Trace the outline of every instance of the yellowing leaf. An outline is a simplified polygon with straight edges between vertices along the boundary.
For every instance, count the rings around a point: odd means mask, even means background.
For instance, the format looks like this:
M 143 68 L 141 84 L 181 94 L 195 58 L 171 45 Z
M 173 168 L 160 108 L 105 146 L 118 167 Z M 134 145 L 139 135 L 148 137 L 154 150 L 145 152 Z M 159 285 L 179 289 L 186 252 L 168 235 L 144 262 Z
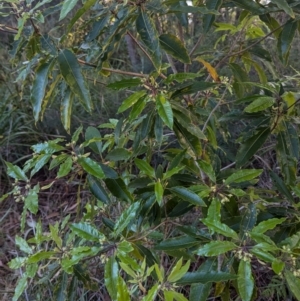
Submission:
M 215 82 L 220 82 L 220 79 L 215 68 L 212 65 L 201 58 L 199 57 L 197 57 L 196 60 L 203 64 Z

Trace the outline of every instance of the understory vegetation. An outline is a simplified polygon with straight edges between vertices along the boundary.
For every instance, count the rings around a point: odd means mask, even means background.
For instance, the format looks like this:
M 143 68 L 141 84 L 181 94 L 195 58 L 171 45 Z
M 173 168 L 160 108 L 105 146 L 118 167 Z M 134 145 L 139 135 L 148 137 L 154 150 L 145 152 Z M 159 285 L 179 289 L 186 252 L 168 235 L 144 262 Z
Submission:
M 0 295 L 3 300 L 133 301 L 278 300 L 300 300 L 300 189 L 299 174 L 300 68 L 299 60 L 300 0 L 253 1 L 249 0 L 206 0 L 190 1 L 168 0 L 105 1 L 89 0 L 1 0 L 0 5 L 0 253 Z

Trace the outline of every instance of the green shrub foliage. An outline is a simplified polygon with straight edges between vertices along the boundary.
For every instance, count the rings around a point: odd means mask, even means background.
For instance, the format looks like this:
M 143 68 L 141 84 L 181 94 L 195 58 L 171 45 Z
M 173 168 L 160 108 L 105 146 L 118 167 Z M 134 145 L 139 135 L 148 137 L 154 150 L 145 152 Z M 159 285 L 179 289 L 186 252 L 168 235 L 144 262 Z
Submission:
M 60 102 L 61 122 L 71 138 L 59 138 L 32 145 L 32 157 L 21 167 L 6 161 L 7 175 L 15 180 L 12 190 L 0 199 L 13 195 L 16 202 L 22 202 L 21 235 L 14 238 L 20 255 L 10 261 L 10 268 L 23 270 L 15 288 L 14 301 L 18 300 L 29 286 L 45 286 L 49 281 L 53 288 L 53 300 L 75 300 L 93 291 L 119 301 L 133 300 L 200 301 L 212 296 L 227 300 L 253 301 L 260 297 L 284 299 L 288 294 L 300 301 L 300 269 L 298 253 L 300 248 L 299 207 L 300 188 L 298 175 L 299 147 L 299 73 L 294 69 L 292 76 L 284 76 L 279 71 L 289 66 L 289 56 L 299 28 L 300 3 L 295 0 L 265 1 L 235 0 L 180 1 L 176 0 L 98 1 L 94 0 L 36 1 L 3 0 L 1 10 L 4 20 L 15 22 L 16 26 L 0 25 L 14 35 L 10 58 L 19 68 L 18 79 L 24 88 L 30 86 L 30 97 L 34 119 L 37 123 L 51 104 Z M 62 180 L 76 183 L 79 191 L 90 191 L 83 209 L 78 192 L 78 213 L 76 218 L 68 215 L 44 228 L 42 219 L 36 222 L 32 238 L 26 234 L 26 215 L 39 212 L 39 192 Z M 121 95 L 122 101 L 114 117 L 104 123 L 72 128 L 72 107 L 80 105 L 90 114 L 98 101 L 95 89 L 105 89 L 97 81 L 102 81 L 113 95 Z M 56 173 L 51 182 L 45 185 L 35 181 L 38 172 L 46 167 Z M 261 273 L 269 281 L 263 289 L 260 284 Z M 54 20 L 55 27 L 49 28 L 46 23 Z

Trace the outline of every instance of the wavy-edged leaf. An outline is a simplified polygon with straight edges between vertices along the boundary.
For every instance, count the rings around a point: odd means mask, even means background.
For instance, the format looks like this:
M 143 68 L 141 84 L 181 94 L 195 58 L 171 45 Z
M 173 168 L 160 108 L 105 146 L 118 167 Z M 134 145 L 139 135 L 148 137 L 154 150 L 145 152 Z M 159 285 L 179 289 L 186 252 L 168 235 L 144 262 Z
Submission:
M 22 294 L 25 289 L 27 286 L 27 275 L 25 274 L 24 273 L 22 277 L 18 279 L 16 286 L 14 290 L 14 295 L 12 299 L 12 301 L 17 301 Z
M 266 127 L 268 128 L 263 128 L 261 129 L 254 135 L 250 138 L 245 141 L 240 147 L 236 157 L 236 163 L 238 167 L 243 165 L 247 163 L 250 158 L 255 154 L 264 143 L 266 141 L 270 134 L 270 128 Z
M 161 94 L 159 94 L 156 98 L 156 107 L 159 115 L 165 124 L 171 129 L 173 128 L 173 113 L 171 105 L 169 101 Z
M 107 24 L 111 16 L 109 15 L 111 14 L 106 14 L 104 17 L 102 14 L 101 19 L 100 19 L 94 22 L 93 21 L 92 27 L 89 33 L 87 34 L 86 39 L 87 42 L 90 42 L 97 38 L 101 33 Z
M 74 223 L 70 225 L 70 227 L 74 233 L 75 233 L 80 237 L 90 241 L 100 242 L 98 241 L 101 240 L 105 238 L 105 236 L 101 233 L 98 230 L 88 223 L 84 222 L 80 222 L 82 223 Z
M 33 107 L 33 111 L 35 122 L 36 122 L 40 119 L 42 111 L 42 107 L 44 99 L 46 88 L 48 84 L 48 79 L 49 73 L 52 68 L 54 64 L 54 60 L 52 60 L 48 62 L 42 62 L 38 67 L 36 71 L 35 77 L 31 91 L 31 102 Z
M 90 126 L 86 129 L 85 134 L 85 140 L 88 141 L 94 139 L 101 139 L 101 135 L 98 129 L 92 126 Z M 96 153 L 99 154 L 101 154 L 102 150 L 102 144 L 101 140 L 99 141 L 97 141 L 89 143 L 89 147 Z
M 134 161 L 136 165 L 144 174 L 149 176 L 150 177 L 155 178 L 155 172 L 153 168 L 151 167 L 149 163 L 144 160 L 136 158 Z
M 91 99 L 89 90 L 85 81 L 82 75 L 80 67 L 76 57 L 73 52 L 67 49 L 63 49 L 58 56 L 58 61 L 62 75 L 73 93 L 78 96 L 79 99 L 86 111 L 91 112 L 93 107 Z
M 105 175 L 100 165 L 96 162 L 90 158 L 86 157 L 80 157 L 77 162 L 87 173 L 91 175 L 101 179 L 105 177 Z
M 11 164 L 13 163 L 7 162 L 5 160 L 6 167 L 7 165 L 7 169 L 6 173 L 11 177 L 17 180 L 27 181 L 28 179 L 25 173 L 21 168 L 16 165 Z
M 28 258 L 27 263 L 28 264 L 36 263 L 46 259 L 48 259 L 56 254 L 56 252 L 52 251 L 38 251 L 38 252 L 34 254 Z
M 182 266 L 182 259 L 181 257 L 173 268 L 167 279 L 167 281 L 171 282 L 175 282 L 181 278 L 188 270 L 190 266 L 190 260 L 187 261 L 185 265 Z
M 148 292 L 146 296 L 143 297 L 142 301 L 154 301 L 158 293 L 160 286 L 158 283 L 156 284 L 154 284 Z
M 161 46 L 164 50 L 175 58 L 184 63 L 190 64 L 191 62 L 189 55 L 185 47 L 179 38 L 171 34 L 163 34 L 159 36 L 159 42 Z
M 213 241 L 207 244 L 206 244 L 200 248 L 196 251 L 196 254 L 202 256 L 217 256 L 221 254 L 223 254 L 229 251 L 236 249 L 238 247 L 233 242 L 227 241 Z
M 276 4 L 278 8 L 282 9 L 284 11 L 289 15 L 291 16 L 289 17 L 295 18 L 295 15 L 292 9 L 289 5 L 287 1 L 285 0 L 271 0 L 272 3 Z
M 136 202 L 132 204 L 125 210 L 124 210 L 117 220 L 114 227 L 114 231 L 116 235 L 119 235 L 128 225 L 136 215 L 137 210 L 140 208 L 140 203 L 138 202 Z
M 121 276 L 118 276 L 117 283 L 117 297 L 116 301 L 130 301 L 130 296 L 126 283 Z
M 155 68 L 159 71 L 161 66 L 161 54 L 158 36 L 154 23 L 152 20 L 145 11 L 141 10 L 136 20 L 136 28 L 139 34 L 141 39 L 144 43 L 153 63 Z
M 253 228 L 251 232 L 256 233 L 265 233 L 266 231 L 274 229 L 276 226 L 281 224 L 287 219 L 285 218 L 274 218 L 264 221 L 260 222 L 258 225 Z
M 242 300 L 243 301 L 250 301 L 253 293 L 254 287 L 254 279 L 252 275 L 251 266 L 251 265 L 250 261 L 247 261 L 241 260 L 239 265 L 238 272 L 238 277 L 237 282 L 238 286 L 239 294 Z
M 124 148 L 117 148 L 115 149 L 114 149 L 107 154 L 106 159 L 112 161 L 116 161 L 127 160 L 131 157 L 132 153 L 126 149 Z
M 71 157 L 69 157 L 60 165 L 59 170 L 57 174 L 57 178 L 60 178 L 65 176 L 69 174 L 72 169 L 73 162 Z
M 106 288 L 109 293 L 109 294 L 113 301 L 117 299 L 117 286 L 119 271 L 118 264 L 116 260 L 115 256 L 110 256 L 112 257 L 109 257 L 105 265 L 105 269 L 104 278 Z
M 295 276 L 294 275 L 293 273 L 289 271 L 285 271 L 284 275 L 287 282 L 288 286 L 290 290 L 293 294 L 295 298 L 299 301 L 300 301 L 300 279 Z
M 265 96 L 267 97 L 260 97 L 256 99 L 244 109 L 244 112 L 251 113 L 262 111 L 270 107 L 274 104 L 275 101 L 273 97 L 269 97 Z
M 240 183 L 245 181 L 249 181 L 259 176 L 263 171 L 262 169 L 242 169 L 244 170 L 240 170 L 234 173 L 227 178 L 224 183 L 227 185 L 228 185 L 232 183 Z
M 177 187 L 168 188 L 172 193 L 185 201 L 189 202 L 194 205 L 206 207 L 206 205 L 205 203 L 197 194 L 190 190 L 184 187 L 177 186 Z

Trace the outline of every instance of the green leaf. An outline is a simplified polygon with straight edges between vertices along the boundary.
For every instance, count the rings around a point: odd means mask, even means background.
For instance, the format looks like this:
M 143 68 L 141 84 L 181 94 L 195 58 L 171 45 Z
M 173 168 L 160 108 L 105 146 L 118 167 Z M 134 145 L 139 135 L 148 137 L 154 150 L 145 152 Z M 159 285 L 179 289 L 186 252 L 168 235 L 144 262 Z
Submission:
M 178 236 L 180 237 L 170 238 L 172 239 L 167 239 L 157 244 L 154 248 L 156 250 L 175 250 L 192 247 L 192 246 L 199 245 L 200 243 L 200 241 L 195 238 L 187 236 Z
M 159 94 L 156 98 L 156 107 L 159 115 L 165 124 L 172 130 L 173 126 L 173 113 L 172 108 L 169 101 L 161 94 Z
M 199 283 L 195 283 L 191 285 L 189 300 L 190 301 L 207 301 L 208 297 L 209 297 L 212 284 L 211 282 L 205 284 Z
M 47 164 L 51 157 L 51 154 L 42 154 L 35 158 L 35 164 L 31 171 L 30 176 L 31 177 L 35 174 L 42 168 Z
M 108 84 L 107 87 L 115 90 L 119 90 L 126 89 L 141 85 L 141 79 L 137 78 L 133 78 L 129 79 L 125 79 Z M 139 92 L 141 92 L 140 90 Z
M 93 107 L 88 87 L 81 73 L 81 69 L 78 62 L 76 57 L 73 52 L 67 49 L 63 49 L 58 56 L 58 61 L 62 75 L 69 86 L 71 90 L 78 98 L 84 107 L 86 111 L 91 112 Z
M 270 171 L 270 175 L 273 182 L 280 193 L 287 197 L 288 200 L 292 203 L 294 202 L 294 198 L 289 189 L 285 184 L 281 178 L 275 173 L 272 171 Z
M 54 60 L 49 61 L 51 62 L 44 62 L 39 65 L 36 71 L 36 73 L 31 92 L 31 102 L 33 107 L 33 111 L 35 122 L 39 120 L 41 116 L 42 106 L 45 94 L 46 89 L 48 84 L 48 80 L 49 72 L 52 68 L 53 66 Z
M 67 296 L 68 279 L 68 275 L 66 272 L 62 272 L 62 273 L 59 278 L 58 285 L 58 287 L 56 287 L 55 298 L 56 301 L 65 301 Z
M 18 236 L 16 236 L 15 239 L 16 244 L 20 249 L 22 251 L 28 254 L 32 254 L 32 250 L 31 248 L 26 241 L 22 238 Z
M 90 42 L 97 38 L 101 33 L 107 24 L 110 19 L 110 14 L 105 14 L 107 15 L 102 15 L 102 18 L 94 22 L 93 21 L 92 28 L 88 34 L 87 35 L 85 40 L 88 42 Z M 108 87 L 111 85 L 109 84 L 107 87 Z M 135 80 L 134 78 L 133 80 Z
M 160 285 L 158 283 L 154 285 L 153 285 L 149 291 L 148 291 L 147 295 L 143 297 L 142 301 L 154 301 L 156 297 L 159 290 Z
M 279 57 L 284 64 L 288 64 L 288 59 L 291 46 L 293 40 L 298 26 L 298 22 L 296 21 L 291 20 L 285 24 L 279 36 L 277 46 Z
M 214 170 L 212 165 L 207 162 L 202 160 L 198 160 L 198 163 L 202 171 L 208 176 L 210 180 L 214 183 L 216 182 L 216 178 Z
M 59 21 L 60 21 L 65 18 L 68 13 L 74 8 L 78 1 L 79 0 L 64 0 L 63 3 L 63 5 L 61 9 L 60 14 Z
M 117 112 L 117 113 L 121 113 L 131 107 L 138 102 L 139 98 L 140 99 L 148 93 L 144 90 L 140 90 L 142 91 L 138 91 L 132 94 L 127 98 L 123 101 Z
M 128 289 L 125 282 L 121 276 L 118 276 L 117 283 L 117 301 L 130 301 L 130 295 L 128 291 Z
M 164 190 L 162 185 L 160 181 L 157 181 L 154 186 L 154 189 L 157 203 L 160 205 L 161 205 L 163 200 L 163 196 Z
M 205 284 L 211 282 L 216 282 L 232 280 L 236 279 L 237 277 L 236 275 L 224 272 L 210 271 L 212 272 L 190 272 L 186 273 L 183 277 L 176 282 L 178 284 L 187 285 L 195 283 L 201 283 Z
M 263 128 L 261 129 L 254 135 L 250 138 L 245 141 L 240 147 L 236 157 L 236 163 L 238 167 L 248 163 L 249 159 L 255 154 L 264 143 L 269 136 L 270 134 L 270 128 L 266 127 L 268 128 Z
M 203 29 L 205 33 L 207 33 L 215 20 L 215 15 L 213 14 L 205 14 L 203 17 Z M 208 0 L 205 2 L 206 4 L 207 9 L 212 9 L 217 11 L 219 10 L 221 6 L 223 1 L 221 0 Z
M 236 232 L 227 226 L 227 225 L 220 222 L 209 219 L 206 218 L 201 221 L 210 229 L 208 230 L 224 235 L 225 237 L 229 237 L 238 240 L 238 236 Z
M 7 162 L 5 160 L 6 167 L 7 165 L 7 169 L 6 173 L 11 177 L 17 180 L 27 181 L 28 180 L 27 176 L 26 176 L 24 171 L 19 167 L 16 165 L 11 164 L 13 163 Z
M 278 275 L 282 272 L 285 266 L 285 263 L 280 260 L 276 258 L 272 263 L 272 268 L 274 272 Z
M 111 161 L 115 161 L 128 160 L 131 156 L 132 155 L 131 152 L 124 148 L 118 148 L 114 149 L 110 152 L 107 154 L 106 159 Z
M 275 102 L 273 97 L 260 97 L 256 99 L 244 109 L 244 112 L 251 113 L 262 111 L 272 106 L 274 103 Z
M 51 235 L 51 237 L 55 243 L 56 243 L 57 247 L 61 249 L 62 247 L 62 239 L 59 234 L 58 227 L 58 223 L 56 223 L 55 226 L 52 226 L 50 223 L 49 227 Z
M 184 166 L 178 167 L 179 166 L 175 167 L 174 168 L 169 170 L 165 173 L 163 175 L 163 180 L 165 180 L 171 177 L 175 174 L 176 174 L 180 173 L 178 172 L 185 168 Z
M 97 138 L 101 139 L 101 135 L 98 129 L 92 126 L 90 126 L 86 129 L 85 134 L 85 140 L 88 141 Z M 102 143 L 101 141 L 97 141 L 89 144 L 89 146 L 95 153 L 100 154 L 101 154 L 102 148 Z
M 243 215 L 240 225 L 240 229 L 239 236 L 240 236 L 242 240 L 246 240 L 248 236 L 247 236 L 250 230 L 251 231 L 255 225 L 257 220 L 257 213 L 256 204 L 252 203 L 249 203 Z
M 99 242 L 99 241 L 104 239 L 106 237 L 95 228 L 89 224 L 85 222 L 81 222 L 83 223 L 74 223 L 70 225 L 70 227 L 74 233 L 78 235 L 78 236 L 87 240 L 92 241 Z
M 158 35 L 154 24 L 152 20 L 147 14 L 144 10 L 140 10 L 140 12 L 136 20 L 136 28 L 139 34 L 142 41 L 143 41 L 150 56 L 153 64 L 155 68 L 159 71 L 161 66 L 161 51 L 160 51 Z
M 46 259 L 48 259 L 56 254 L 56 252 L 52 251 L 39 251 L 28 258 L 27 263 L 28 264 L 36 263 Z
M 82 158 L 78 158 L 78 164 L 81 165 L 84 170 L 89 174 L 101 179 L 105 177 L 104 173 L 100 165 L 96 162 L 89 158 L 81 157 Z
M 110 203 L 110 199 L 108 195 L 98 179 L 90 175 L 88 175 L 88 180 L 89 188 L 93 195 L 99 200 L 106 204 L 108 204 Z
M 138 99 L 138 100 L 133 106 L 128 118 L 129 122 L 133 121 L 133 120 L 139 116 L 139 115 L 144 109 L 146 105 L 147 101 L 147 97 L 145 96 Z
M 70 133 L 71 121 L 72 107 L 74 98 L 74 94 L 71 91 L 69 87 L 68 86 L 61 102 L 60 108 L 60 112 L 61 120 L 65 129 L 68 133 Z
M 169 189 L 172 193 L 185 201 L 189 202 L 197 206 L 201 206 L 206 207 L 206 205 L 204 202 L 197 194 L 190 190 L 184 187 L 179 187 L 180 186 L 176 187 L 169 188 Z
M 8 263 L 9 268 L 12 269 L 16 269 L 20 268 L 26 263 L 27 259 L 27 257 L 17 257 L 13 259 L 9 262 Z
M 12 301 L 17 301 L 22 294 L 25 289 L 27 286 L 27 276 L 26 274 L 22 274 L 24 275 L 19 279 L 17 283 L 14 291 L 14 295 Z
M 294 275 L 292 272 L 288 271 L 287 270 L 284 274 L 286 280 L 289 288 L 291 292 L 292 292 L 295 298 L 299 301 L 300 301 L 300 279 L 295 276 Z
M 274 218 L 264 221 L 260 222 L 258 225 L 253 228 L 251 232 L 255 233 L 259 233 L 261 234 L 266 232 L 266 231 L 274 229 L 276 226 L 281 224 L 287 219 L 285 218 Z
M 244 170 L 240 170 L 231 175 L 226 179 L 224 183 L 227 185 L 231 184 L 232 183 L 239 183 L 252 180 L 253 179 L 259 176 L 263 171 L 262 169 L 256 169 L 258 170 L 252 169 L 242 169 Z
M 239 265 L 238 272 L 238 279 L 237 281 L 239 293 L 242 300 L 243 301 L 251 301 L 252 293 L 253 295 L 254 285 L 254 281 L 251 270 L 251 263 L 248 261 L 241 260 Z
M 73 162 L 71 157 L 68 157 L 60 166 L 57 176 L 57 178 L 60 178 L 65 176 L 68 175 L 72 168 Z
M 170 54 L 175 58 L 184 63 L 190 64 L 191 62 L 190 58 L 187 51 L 185 47 L 180 40 L 180 39 L 175 36 L 171 34 L 163 34 L 159 36 L 159 41 L 161 46 L 166 52 Z
M 131 202 L 133 199 L 131 195 L 128 191 L 126 186 L 123 180 L 119 178 L 117 179 L 105 179 L 105 182 L 107 187 L 112 194 L 116 197 L 128 202 Z
M 118 268 L 118 264 L 115 258 L 115 256 L 112 256 L 108 258 L 108 260 L 105 265 L 105 271 L 104 276 L 105 284 L 106 288 L 109 293 L 109 294 L 113 301 L 117 299 L 117 287 L 119 270 Z
M 186 263 L 183 267 L 182 264 L 182 258 L 179 259 L 179 260 L 173 268 L 167 279 L 167 281 L 171 282 L 175 282 L 181 278 L 183 277 L 183 276 L 188 270 L 190 266 L 190 260 L 186 262 Z
M 119 235 L 128 225 L 136 216 L 137 211 L 140 207 L 140 203 L 138 202 L 136 202 L 132 204 L 125 210 L 124 210 L 117 220 L 115 224 L 114 229 L 115 235 Z
M 214 83 L 206 82 L 193 81 L 192 85 L 191 83 L 189 83 L 185 84 L 184 87 L 181 88 L 177 90 L 173 93 L 171 97 L 173 98 L 177 97 L 180 98 L 181 96 L 191 94 L 210 89 L 214 87 L 218 84 Z
M 243 9 L 245 9 L 252 13 L 254 15 L 259 15 L 264 14 L 267 12 L 266 8 L 265 8 L 258 3 L 253 1 L 245 0 L 233 0 L 234 3 L 239 7 Z
M 276 4 L 278 8 L 282 9 L 284 11 L 289 15 L 291 16 L 289 17 L 295 18 L 295 15 L 292 9 L 289 5 L 287 1 L 285 0 L 271 0 L 272 3 Z
M 185 158 L 187 151 L 188 150 L 184 149 L 173 158 L 168 167 L 168 170 L 171 170 L 178 166 L 182 161 Z
M 150 177 L 155 178 L 155 172 L 153 168 L 144 160 L 136 158 L 134 161 L 136 165 L 142 172 Z
M 38 210 L 38 193 L 40 189 L 39 184 L 38 184 L 33 187 L 34 188 L 29 189 L 29 190 L 26 197 L 24 201 L 25 208 L 29 208 L 28 209 L 31 213 L 36 214 Z
M 238 247 L 233 243 L 228 241 L 213 241 L 205 245 L 196 251 L 196 254 L 202 256 L 200 255 L 207 256 L 216 256 L 222 254 L 223 254 L 236 248 Z

